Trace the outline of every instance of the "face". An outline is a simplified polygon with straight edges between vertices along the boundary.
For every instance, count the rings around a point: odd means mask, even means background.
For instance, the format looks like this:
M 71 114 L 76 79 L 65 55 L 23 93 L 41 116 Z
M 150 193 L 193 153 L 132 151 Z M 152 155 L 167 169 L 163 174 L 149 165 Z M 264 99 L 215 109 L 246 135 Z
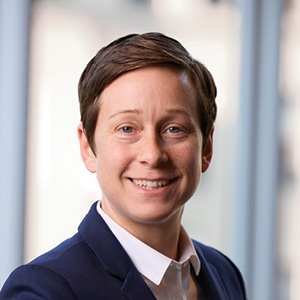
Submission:
M 212 153 L 212 143 L 211 136 L 202 154 L 202 136 L 197 109 L 194 86 L 185 71 L 171 66 L 150 66 L 126 73 L 118 78 L 105 88 L 99 98 L 100 108 L 95 133 L 95 156 L 89 146 L 81 125 L 78 129 L 83 161 L 90 172 L 96 172 L 103 195 L 102 200 L 102 208 L 108 215 L 120 225 L 132 233 L 140 224 L 160 224 L 168 222 L 180 222 L 184 205 L 195 192 L 200 180 L 201 175 L 208 167 Z

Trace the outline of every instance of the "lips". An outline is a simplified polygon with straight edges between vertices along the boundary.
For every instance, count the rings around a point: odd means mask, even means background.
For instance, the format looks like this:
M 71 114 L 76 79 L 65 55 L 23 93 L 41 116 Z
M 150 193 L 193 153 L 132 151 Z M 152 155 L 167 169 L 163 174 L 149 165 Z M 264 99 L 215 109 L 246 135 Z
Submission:
M 145 189 L 150 190 L 158 189 L 165 186 L 169 184 L 170 180 L 152 180 L 154 181 L 148 180 L 132 179 L 132 182 L 138 186 Z

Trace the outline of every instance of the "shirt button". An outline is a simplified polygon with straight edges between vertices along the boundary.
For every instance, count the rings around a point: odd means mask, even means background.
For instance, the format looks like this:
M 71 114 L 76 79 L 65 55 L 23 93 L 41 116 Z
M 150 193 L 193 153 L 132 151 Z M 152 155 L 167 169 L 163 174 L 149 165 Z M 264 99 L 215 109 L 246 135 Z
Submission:
M 176 294 L 174 298 L 174 300 L 183 300 L 182 296 L 178 294 Z

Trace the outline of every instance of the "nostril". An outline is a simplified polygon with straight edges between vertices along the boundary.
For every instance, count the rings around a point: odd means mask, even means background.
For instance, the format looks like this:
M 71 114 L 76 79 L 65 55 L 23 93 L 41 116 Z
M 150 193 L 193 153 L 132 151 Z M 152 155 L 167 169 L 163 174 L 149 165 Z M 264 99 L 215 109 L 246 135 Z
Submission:
M 160 144 L 156 137 L 155 138 L 151 138 L 147 139 L 145 138 L 140 142 L 144 142 L 144 148 L 141 144 L 141 146 L 139 150 L 139 158 L 140 162 L 147 164 L 151 166 L 156 166 L 160 164 L 168 161 L 168 157 L 167 153 L 163 147 Z

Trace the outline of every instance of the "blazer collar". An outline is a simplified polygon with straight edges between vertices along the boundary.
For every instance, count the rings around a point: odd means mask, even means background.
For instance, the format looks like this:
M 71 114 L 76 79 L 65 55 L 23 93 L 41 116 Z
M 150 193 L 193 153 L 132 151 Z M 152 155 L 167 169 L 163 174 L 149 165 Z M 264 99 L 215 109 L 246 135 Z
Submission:
M 97 202 L 95 202 L 86 216 L 78 228 L 79 233 L 98 258 L 108 273 L 123 280 L 122 292 L 130 299 L 135 300 L 141 299 L 150 300 L 155 300 L 154 296 L 135 267 L 128 255 L 99 214 L 96 209 Z

